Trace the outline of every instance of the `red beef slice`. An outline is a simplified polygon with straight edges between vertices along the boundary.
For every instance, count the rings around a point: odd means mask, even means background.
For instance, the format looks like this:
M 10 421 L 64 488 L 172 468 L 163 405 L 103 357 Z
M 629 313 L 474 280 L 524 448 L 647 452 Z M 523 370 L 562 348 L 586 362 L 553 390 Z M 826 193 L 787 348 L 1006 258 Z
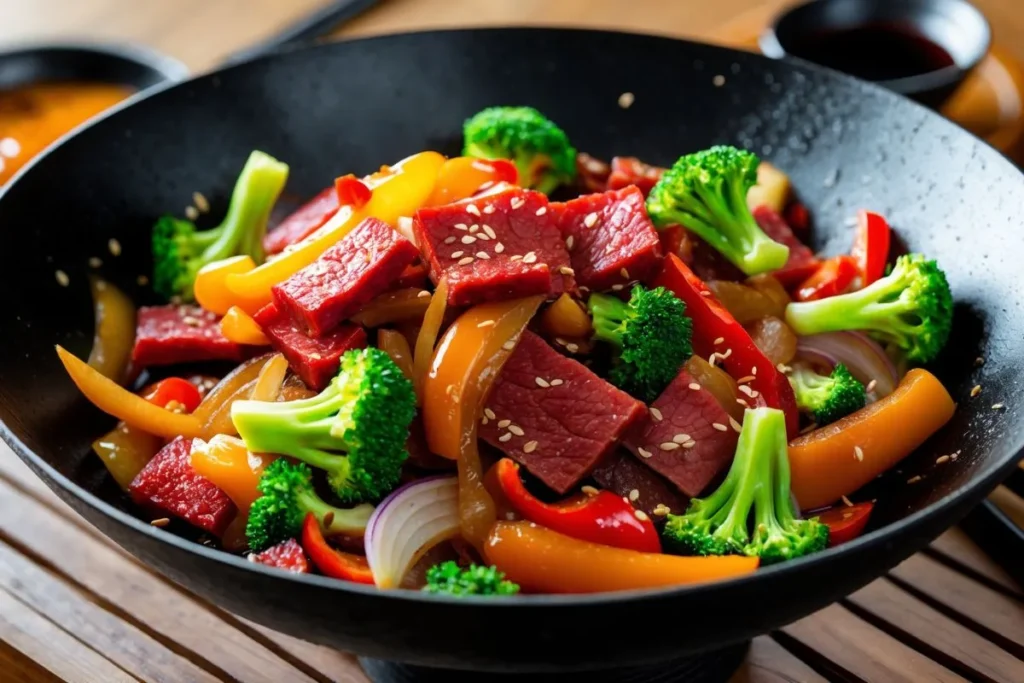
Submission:
M 634 456 L 624 449 L 619 449 L 608 457 L 593 471 L 592 476 L 600 486 L 621 496 L 632 498 L 632 491 L 636 491 L 636 499 L 631 501 L 636 508 L 642 510 L 656 520 L 660 517 L 655 514 L 655 509 L 663 506 L 673 513 L 679 513 L 685 510 L 689 499 L 667 480 L 637 460 Z
M 486 424 L 481 424 L 479 434 L 485 441 L 519 462 L 549 487 L 560 493 L 565 493 L 591 472 L 614 447 L 621 434 L 644 414 L 644 405 L 603 380 L 581 364 L 558 353 L 538 336 L 527 331 L 504 367 L 487 404 Z
M 347 324 L 336 327 L 329 334 L 317 339 L 310 337 L 287 315 L 280 312 L 273 303 L 257 312 L 255 319 L 271 342 L 273 348 L 284 355 L 293 371 L 310 387 L 318 391 L 324 389 L 338 371 L 341 355 L 347 350 L 365 347 L 367 342 L 365 330 L 359 325 Z
M 306 556 L 300 544 L 294 539 L 288 539 L 269 548 L 257 554 L 249 554 L 248 560 L 294 573 L 309 573 L 309 564 Z
M 194 305 L 168 305 L 155 307 L 141 307 L 138 311 L 136 336 L 132 357 L 135 364 L 141 367 L 213 360 L 242 360 L 244 356 L 243 347 L 225 338 L 221 333 L 219 316 Z
M 237 509 L 227 494 L 213 483 L 196 472 L 189 461 L 194 441 L 179 436 L 155 455 L 133 480 L 129 488 L 132 500 L 141 506 L 174 516 L 219 537 L 237 514 Z
M 336 191 L 333 185 L 322 191 L 286 218 L 274 229 L 265 236 L 263 242 L 264 251 L 268 254 L 275 254 L 281 252 L 288 246 L 298 242 L 311 234 L 326 223 L 337 211 L 339 207 L 339 203 Z
M 738 436 L 730 421 L 730 417 L 711 393 L 701 387 L 684 369 L 649 408 L 648 416 L 631 429 L 625 440 L 626 446 L 644 463 L 676 485 L 682 492 L 691 497 L 698 496 L 712 480 L 730 464 L 734 455 Z
M 560 231 L 566 240 L 577 284 L 594 291 L 602 291 L 636 280 L 644 280 L 660 268 L 662 253 L 659 237 L 646 212 L 644 196 L 634 185 L 623 189 L 580 197 L 565 203 L 557 211 Z
M 448 283 L 448 304 L 455 306 L 534 295 L 556 296 L 574 287 L 569 258 L 544 194 L 519 188 L 510 188 L 461 202 L 418 210 L 414 219 L 414 230 L 435 284 L 444 276 Z
M 772 274 L 786 287 L 795 287 L 816 271 L 820 263 L 812 251 L 798 239 L 790 227 L 780 215 L 769 207 L 762 205 L 753 210 L 753 214 L 756 221 L 767 236 L 776 241 L 789 247 L 789 256 L 785 266 Z
M 610 173 L 607 183 L 607 190 L 616 190 L 632 185 L 637 186 L 645 198 L 667 169 L 647 164 L 634 157 L 613 157 L 611 164 Z
M 372 217 L 364 220 L 335 245 L 331 247 L 314 262 L 272 288 L 273 297 L 279 310 L 286 312 L 314 337 L 322 337 L 376 296 L 385 291 L 419 255 L 416 246 L 382 221 Z

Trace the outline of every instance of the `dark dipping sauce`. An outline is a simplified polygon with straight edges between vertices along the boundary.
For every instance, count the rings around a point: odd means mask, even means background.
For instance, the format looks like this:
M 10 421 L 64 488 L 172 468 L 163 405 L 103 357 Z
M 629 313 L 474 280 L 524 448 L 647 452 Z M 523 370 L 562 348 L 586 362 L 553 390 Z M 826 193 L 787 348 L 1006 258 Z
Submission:
M 862 26 L 839 29 L 829 29 L 791 38 L 785 49 L 794 56 L 870 81 L 885 81 L 916 76 L 953 66 L 955 61 L 948 51 L 911 27 L 895 24 L 870 24 Z

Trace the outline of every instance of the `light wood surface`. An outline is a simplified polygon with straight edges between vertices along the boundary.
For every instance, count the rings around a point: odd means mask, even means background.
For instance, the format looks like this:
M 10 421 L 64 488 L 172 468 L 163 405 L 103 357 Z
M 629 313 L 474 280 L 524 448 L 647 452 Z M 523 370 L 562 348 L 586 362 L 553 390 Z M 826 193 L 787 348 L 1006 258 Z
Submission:
M 353 657 L 298 640 L 233 616 L 192 596 L 134 561 L 65 506 L 0 443 L 0 681 L 330 681 L 367 683 Z M 757 638 L 734 683 L 849 681 L 1024 681 L 1024 596 L 1020 587 L 958 530 L 951 530 L 926 551 L 844 601 L 775 633 Z M 0 0 L 0 46 L 33 41 L 63 39 L 115 40 L 142 43 L 175 56 L 197 71 L 211 68 L 231 52 L 262 39 L 321 4 L 322 0 Z M 437 27 L 522 24 L 604 27 L 697 38 L 712 36 L 737 16 L 766 5 L 782 6 L 785 0 L 389 0 L 342 29 L 339 35 L 350 36 Z M 1024 60 L 1024 5 L 1021 0 L 976 0 L 991 19 L 998 37 Z

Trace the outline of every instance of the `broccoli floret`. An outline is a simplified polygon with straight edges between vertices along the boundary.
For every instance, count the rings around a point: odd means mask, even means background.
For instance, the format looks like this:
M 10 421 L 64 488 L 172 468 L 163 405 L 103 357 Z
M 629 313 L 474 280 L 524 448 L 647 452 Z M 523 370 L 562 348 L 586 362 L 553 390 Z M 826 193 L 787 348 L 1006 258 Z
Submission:
M 759 158 L 752 153 L 729 146 L 716 146 L 709 149 L 681 157 L 661 178 L 650 192 L 646 204 L 648 214 L 657 226 L 681 225 L 695 233 L 749 276 L 778 269 L 786 264 L 789 248 L 772 240 L 761 230 L 747 205 L 747 192 L 756 183 Z
M 832 423 L 864 407 L 866 400 L 865 387 L 849 371 L 843 364 L 837 364 L 829 376 L 819 374 L 809 367 L 803 365 L 795 367 L 788 377 L 795 393 L 797 404 L 800 409 L 812 415 L 816 424 L 822 426 Z
M 654 401 L 677 375 L 681 366 L 692 354 L 692 321 L 685 313 L 685 304 L 673 294 L 661 286 L 650 291 L 639 284 L 631 290 L 630 301 L 626 303 L 613 296 L 594 294 L 589 298 L 588 307 L 593 317 L 594 337 L 616 346 L 617 352 L 610 377 L 613 384 L 647 403 Z
M 535 109 L 528 107 L 514 107 L 505 106 L 483 109 L 464 123 L 464 155 L 487 159 L 511 159 L 518 169 L 520 185 L 548 194 L 560 185 L 572 182 L 576 175 L 576 151 L 563 130 Z
M 828 527 L 814 518 L 805 520 L 797 518 L 790 492 L 790 474 L 784 412 L 771 408 L 746 409 L 734 461 L 723 483 L 708 497 L 693 500 L 683 515 L 669 515 L 662 533 L 665 547 L 669 552 L 688 555 L 742 554 L 759 557 L 764 565 L 818 552 L 828 544 Z M 752 507 L 754 512 L 754 532 L 750 533 L 748 521 Z
M 372 505 L 365 504 L 349 509 L 338 508 L 327 503 L 316 494 L 313 487 L 311 469 L 303 463 L 293 464 L 281 457 L 270 464 L 263 473 L 257 486 L 262 495 L 251 505 L 246 528 L 246 535 L 251 549 L 256 552 L 277 543 L 300 535 L 303 522 L 308 513 L 313 513 L 319 521 L 326 535 L 344 534 L 359 535 L 364 531 L 374 509 Z
M 329 484 L 337 496 L 345 502 L 377 501 L 398 485 L 402 465 L 407 456 L 406 443 L 416 408 L 412 384 L 384 351 L 369 348 L 349 351 L 343 355 L 338 375 L 324 391 L 312 398 L 287 402 L 237 401 L 232 406 L 231 412 L 233 423 L 250 451 L 287 455 L 327 472 Z
M 198 271 L 209 263 L 234 256 L 248 255 L 260 264 L 264 256 L 262 245 L 270 212 L 286 182 L 289 170 L 287 165 L 258 150 L 252 152 L 236 182 L 227 214 L 219 226 L 210 230 L 199 231 L 191 221 L 165 216 L 157 221 L 152 231 L 151 244 L 153 259 L 153 287 L 155 292 L 169 299 L 176 296 L 186 301 L 193 301 L 193 287 Z
M 445 593 L 456 596 L 475 595 L 487 596 L 496 595 L 514 595 L 521 589 L 518 585 L 505 579 L 505 575 L 493 566 L 487 567 L 474 564 L 463 568 L 453 561 L 448 561 L 429 568 L 426 575 L 427 583 L 422 590 L 432 593 Z
M 934 260 L 929 260 L 920 254 L 908 254 L 898 259 L 891 273 L 860 290 L 815 301 L 789 304 L 786 309 L 786 321 L 799 336 L 842 330 L 858 330 L 866 332 L 911 362 L 927 363 L 937 356 L 947 341 L 951 330 L 953 310 L 953 299 L 946 277 Z

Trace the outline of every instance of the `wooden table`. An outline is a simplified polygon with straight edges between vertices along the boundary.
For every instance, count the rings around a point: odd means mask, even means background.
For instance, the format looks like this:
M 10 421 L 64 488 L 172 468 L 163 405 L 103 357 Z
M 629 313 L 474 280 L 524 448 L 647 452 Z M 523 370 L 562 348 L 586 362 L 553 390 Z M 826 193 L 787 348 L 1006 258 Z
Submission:
M 0 444 L 0 681 L 57 681 L 112 683 L 116 681 L 331 681 L 363 683 L 367 680 L 351 656 L 291 638 L 234 616 L 190 594 L 133 560 L 66 507 L 5 447 Z M 756 639 L 734 682 L 901 681 L 1024 681 L 1024 592 L 959 530 L 953 529 L 888 575 L 844 600 L 779 631 Z M 9 0 L 0 3 L 0 45 L 28 40 L 79 37 L 143 42 L 179 57 L 195 70 L 210 68 L 231 51 L 263 38 L 317 6 L 322 0 Z M 618 28 L 692 37 L 706 36 L 737 15 L 784 4 L 783 0 L 660 1 L 656 0 L 391 0 L 356 20 L 339 32 L 345 36 L 454 25 L 555 24 Z M 1004 41 L 1024 34 L 1024 14 L 1017 0 L 977 0 Z M 1024 59 L 1024 41 L 1011 41 L 1011 47 Z

